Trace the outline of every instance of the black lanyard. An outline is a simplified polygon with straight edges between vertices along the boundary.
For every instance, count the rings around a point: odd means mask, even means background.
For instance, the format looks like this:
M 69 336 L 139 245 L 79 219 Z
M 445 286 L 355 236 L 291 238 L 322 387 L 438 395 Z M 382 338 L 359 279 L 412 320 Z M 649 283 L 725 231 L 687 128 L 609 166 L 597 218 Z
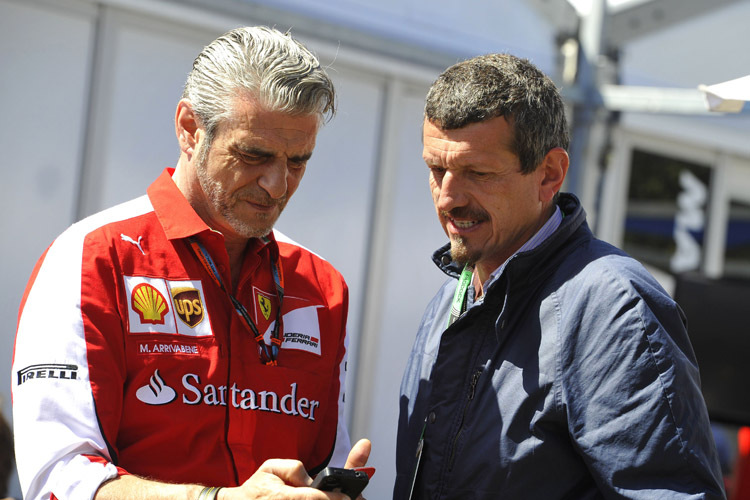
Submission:
M 271 346 L 266 344 L 261 333 L 245 308 L 224 285 L 220 275 L 210 255 L 203 245 L 195 238 L 188 238 L 189 245 L 198 259 L 214 281 L 222 290 L 226 292 L 233 304 L 237 313 L 253 334 L 256 341 L 261 349 L 260 356 L 261 361 L 267 365 L 277 365 L 278 352 L 282 342 L 281 336 L 282 332 L 282 316 L 281 312 L 284 293 L 284 280 L 278 252 L 272 252 L 271 269 L 277 292 L 278 304 L 276 319 L 271 335 Z M 263 243 L 270 241 L 264 238 Z

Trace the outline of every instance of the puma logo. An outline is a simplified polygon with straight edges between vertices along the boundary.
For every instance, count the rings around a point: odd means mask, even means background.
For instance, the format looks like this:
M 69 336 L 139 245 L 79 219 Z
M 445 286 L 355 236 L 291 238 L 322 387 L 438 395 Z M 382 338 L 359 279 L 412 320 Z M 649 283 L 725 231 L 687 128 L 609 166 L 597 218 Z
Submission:
M 134 245 L 140 250 L 143 255 L 145 255 L 145 253 L 141 245 L 142 236 L 139 236 L 137 241 L 134 240 L 130 237 L 124 234 L 120 234 L 122 240 L 133 244 Z

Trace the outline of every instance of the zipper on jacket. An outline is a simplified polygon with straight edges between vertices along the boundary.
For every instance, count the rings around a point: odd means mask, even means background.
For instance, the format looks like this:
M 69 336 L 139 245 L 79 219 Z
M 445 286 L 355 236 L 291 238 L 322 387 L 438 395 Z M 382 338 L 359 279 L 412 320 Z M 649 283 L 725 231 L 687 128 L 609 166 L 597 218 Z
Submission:
M 452 470 L 458 443 L 463 431 L 465 421 L 471 401 L 474 399 L 476 391 L 476 387 L 483 370 L 480 368 L 473 373 L 469 388 L 469 390 L 466 403 L 464 407 L 458 431 L 454 437 L 449 461 L 448 470 Z

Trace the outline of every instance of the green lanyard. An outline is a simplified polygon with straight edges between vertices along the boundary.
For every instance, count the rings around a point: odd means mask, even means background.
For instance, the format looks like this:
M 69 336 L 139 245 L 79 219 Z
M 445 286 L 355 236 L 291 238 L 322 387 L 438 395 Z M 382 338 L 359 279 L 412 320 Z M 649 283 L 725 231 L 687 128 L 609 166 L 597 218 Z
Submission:
M 466 265 L 461 273 L 457 287 L 455 291 L 446 328 L 450 326 L 465 312 L 467 291 L 470 284 L 471 284 L 473 273 L 473 268 L 468 265 Z

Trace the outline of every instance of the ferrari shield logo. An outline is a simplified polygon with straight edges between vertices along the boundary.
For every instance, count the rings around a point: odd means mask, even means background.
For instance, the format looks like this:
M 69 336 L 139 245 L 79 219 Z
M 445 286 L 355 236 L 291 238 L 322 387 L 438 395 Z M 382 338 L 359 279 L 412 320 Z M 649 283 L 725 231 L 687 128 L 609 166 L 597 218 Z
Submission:
M 269 299 L 261 294 L 257 294 L 258 303 L 261 311 L 265 319 L 268 320 L 270 316 L 271 310 L 271 303 Z

